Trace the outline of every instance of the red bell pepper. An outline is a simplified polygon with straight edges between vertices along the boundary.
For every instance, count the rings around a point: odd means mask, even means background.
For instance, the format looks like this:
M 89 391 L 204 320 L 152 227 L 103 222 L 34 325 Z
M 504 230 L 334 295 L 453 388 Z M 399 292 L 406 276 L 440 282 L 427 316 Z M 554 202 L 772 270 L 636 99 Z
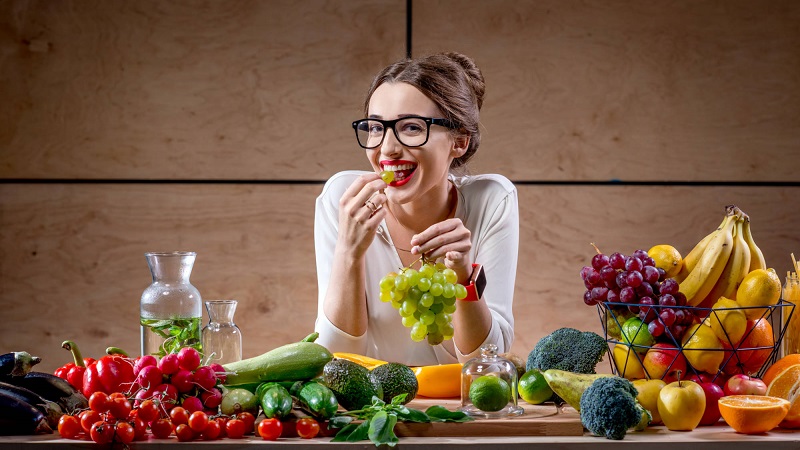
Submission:
M 59 368 L 54 373 L 54 375 L 66 380 L 74 387 L 80 391 L 82 391 L 84 373 L 88 365 L 93 364 L 97 361 L 93 358 L 83 358 L 77 345 L 73 342 L 68 340 L 62 343 L 62 348 L 63 348 L 71 352 L 74 362 L 70 362 Z
M 85 396 L 89 397 L 94 392 L 100 391 L 110 394 L 116 392 L 121 392 L 125 393 L 131 390 L 135 378 L 133 368 L 133 361 L 122 351 L 113 347 L 107 349 L 108 355 L 102 357 L 93 364 L 88 365 L 83 376 L 83 382 L 81 390 Z

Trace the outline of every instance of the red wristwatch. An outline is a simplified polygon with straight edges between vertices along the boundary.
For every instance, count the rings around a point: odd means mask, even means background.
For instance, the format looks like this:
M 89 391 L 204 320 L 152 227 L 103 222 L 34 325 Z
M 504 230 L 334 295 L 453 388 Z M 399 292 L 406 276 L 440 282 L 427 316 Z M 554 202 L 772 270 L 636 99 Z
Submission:
M 460 300 L 465 301 L 477 301 L 481 298 L 486 285 L 486 277 L 482 265 L 478 264 L 472 264 L 473 270 L 469 284 L 465 286 L 467 292 L 467 296 Z

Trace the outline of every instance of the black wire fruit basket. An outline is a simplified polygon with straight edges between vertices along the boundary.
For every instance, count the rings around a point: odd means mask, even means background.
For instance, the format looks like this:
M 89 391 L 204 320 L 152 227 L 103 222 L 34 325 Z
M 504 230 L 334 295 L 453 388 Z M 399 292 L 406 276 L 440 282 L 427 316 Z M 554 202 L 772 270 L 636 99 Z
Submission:
M 796 306 L 792 303 L 781 299 L 777 304 L 769 306 L 728 308 L 709 308 L 682 306 L 651 306 L 657 311 L 670 308 L 677 308 L 690 311 L 699 321 L 718 320 L 717 324 L 722 330 L 724 337 L 728 337 L 729 333 L 724 324 L 725 320 L 721 315 L 734 310 L 758 309 L 759 317 L 752 322 L 766 320 L 773 332 L 772 342 L 768 345 L 752 345 L 747 343 L 753 328 L 748 326 L 747 331 L 737 343 L 719 348 L 697 348 L 685 349 L 682 342 L 691 337 L 690 328 L 682 335 L 678 335 L 669 329 L 665 329 L 663 334 L 646 346 L 636 342 L 640 331 L 648 328 L 643 321 L 641 326 L 634 331 L 622 332 L 625 322 L 636 316 L 629 313 L 630 303 L 603 302 L 596 305 L 606 342 L 609 348 L 609 360 L 612 372 L 618 376 L 628 375 L 628 378 L 666 379 L 682 354 L 686 362 L 686 372 L 680 378 L 686 378 L 693 374 L 700 378 L 702 371 L 690 365 L 686 352 L 722 352 L 722 361 L 716 373 L 704 373 L 714 381 L 719 377 L 740 373 L 761 378 L 765 372 L 780 356 L 781 343 L 787 331 L 788 325 Z M 675 356 L 660 376 L 651 376 L 644 363 L 646 353 L 656 347 L 657 343 L 666 344 L 658 347 L 673 349 Z M 628 353 L 621 365 L 614 356 L 614 348 L 618 345 L 623 345 Z M 758 352 L 757 362 L 768 353 L 757 369 L 747 360 Z M 643 376 L 630 377 L 628 369 L 635 368 L 632 372 Z M 723 372 L 722 368 L 728 368 L 731 373 Z M 699 332 L 696 326 L 693 333 Z M 701 322 L 700 326 L 708 325 Z

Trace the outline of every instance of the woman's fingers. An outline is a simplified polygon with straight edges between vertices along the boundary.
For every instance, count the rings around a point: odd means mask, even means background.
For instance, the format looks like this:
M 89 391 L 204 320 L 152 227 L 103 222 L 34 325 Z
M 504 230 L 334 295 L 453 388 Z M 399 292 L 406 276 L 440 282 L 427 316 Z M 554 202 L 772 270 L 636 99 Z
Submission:
M 454 218 L 433 225 L 421 233 L 413 237 L 411 241 L 412 246 L 412 253 L 419 254 L 425 254 L 433 258 L 444 257 L 447 252 L 456 251 L 463 253 L 468 253 L 471 248 L 471 233 L 463 224 L 460 219 Z

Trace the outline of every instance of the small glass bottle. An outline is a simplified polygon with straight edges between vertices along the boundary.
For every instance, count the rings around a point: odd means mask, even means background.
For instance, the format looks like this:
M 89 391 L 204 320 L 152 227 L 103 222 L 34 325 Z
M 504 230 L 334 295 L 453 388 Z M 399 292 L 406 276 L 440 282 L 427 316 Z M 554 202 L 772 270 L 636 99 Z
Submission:
M 518 375 L 516 366 L 510 361 L 497 355 L 497 346 L 492 343 L 481 348 L 481 356 L 464 363 L 462 371 L 461 406 L 460 410 L 469 416 L 481 418 L 498 418 L 516 416 L 523 414 L 523 409 L 518 404 Z
M 782 295 L 784 301 L 793 305 L 793 307 L 788 305 L 781 309 L 784 320 L 784 334 L 782 344 L 782 355 L 796 354 L 800 353 L 800 279 L 797 272 L 788 272 Z
M 242 339 L 241 332 L 237 325 L 232 321 L 237 305 L 237 300 L 214 300 L 204 302 L 209 316 L 209 323 L 202 329 L 202 338 L 204 358 L 205 364 L 217 363 L 225 364 L 242 360 Z
M 145 254 L 152 277 L 152 284 L 143 291 L 140 302 L 141 348 L 142 355 L 151 355 L 163 356 L 169 353 L 176 353 L 180 348 L 190 346 L 201 351 L 202 301 L 199 291 L 190 283 L 190 276 L 196 256 L 196 252 L 149 252 Z

